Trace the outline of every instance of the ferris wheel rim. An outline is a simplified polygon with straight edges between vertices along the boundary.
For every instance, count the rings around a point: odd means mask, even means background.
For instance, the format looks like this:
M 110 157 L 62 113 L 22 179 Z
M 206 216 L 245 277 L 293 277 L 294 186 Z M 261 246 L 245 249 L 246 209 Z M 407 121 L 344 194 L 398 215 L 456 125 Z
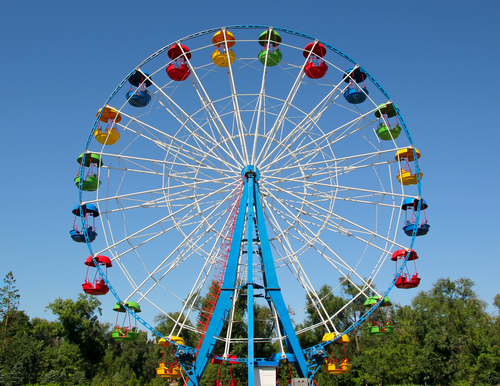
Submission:
M 145 65 L 162 53 L 166 51 L 171 45 L 180 42 L 184 42 L 196 37 L 208 34 L 220 30 L 220 28 L 206 30 L 192 35 L 190 35 L 169 44 L 156 52 L 142 62 L 130 72 L 111 94 L 104 106 L 108 106 L 108 104 L 113 98 L 123 87 L 131 74 L 139 68 Z M 277 27 L 273 29 L 283 32 L 290 33 L 302 37 L 320 42 L 328 48 L 357 66 L 357 63 L 339 50 L 325 43 L 310 36 L 286 29 Z M 96 129 L 103 110 L 102 108 L 95 121 L 85 147 L 85 152 L 88 152 L 89 147 L 93 134 Z M 406 134 L 411 146 L 414 146 L 409 132 L 399 111 L 396 106 L 396 113 L 401 122 L 402 127 Z M 225 29 L 267 29 L 271 27 L 267 26 L 255 26 L 233 26 L 225 27 Z M 363 68 L 368 77 L 373 83 L 387 98 L 390 101 L 389 97 L 385 91 L 373 77 Z M 92 203 L 92 200 L 86 201 L 82 201 L 83 194 L 82 185 L 80 182 L 79 193 L 80 203 Z M 389 292 L 397 278 L 395 278 L 382 298 L 384 298 Z M 362 323 L 364 319 L 362 319 L 355 323 L 354 323 L 348 331 Z M 410 248 L 413 248 L 416 235 L 414 234 L 411 239 Z M 420 179 L 418 179 L 418 197 L 420 197 L 421 189 Z M 417 176 L 419 172 L 418 161 L 415 159 L 415 164 Z M 280 240 L 285 233 L 282 231 L 280 235 L 276 235 L 275 239 Z M 87 245 L 92 256 L 93 256 L 91 244 L 87 241 Z M 237 170 L 240 164 L 230 171 L 237 175 Z M 102 253 L 103 251 L 110 250 L 113 246 L 113 245 L 101 251 L 98 254 Z M 401 194 L 400 197 L 409 197 L 409 194 Z M 417 212 L 417 223 L 420 213 L 420 208 Z M 272 179 L 273 177 L 271 176 L 267 176 L 263 178 Z M 154 332 L 149 324 L 147 328 Z M 242 138 L 235 135 L 233 139 Z M 305 198 L 302 198 L 302 205 L 305 202 Z M 357 296 L 359 297 L 362 291 L 360 290 Z M 115 295 L 118 301 L 121 301 L 117 295 Z M 295 197 L 299 201 L 300 203 L 300 197 Z M 329 215 L 334 215 L 334 213 L 329 213 Z M 392 241 L 393 245 L 398 245 Z M 136 313 L 131 313 L 136 317 Z M 402 266 L 399 273 L 401 274 Z M 269 186 L 273 186 L 271 182 Z M 109 200 L 113 200 L 112 196 Z M 342 221 L 346 221 L 346 219 L 342 219 Z M 375 306 L 371 311 L 375 310 Z M 82 216 L 82 223 L 83 221 L 83 213 Z M 394 151 L 392 149 L 387 151 Z M 81 179 L 84 178 L 82 174 Z M 213 146 L 216 147 L 217 143 Z M 101 202 L 96 200 L 97 203 Z M 301 168 L 298 165 L 297 168 Z M 276 201 L 280 201 L 277 198 Z M 107 279 L 103 273 L 104 277 Z

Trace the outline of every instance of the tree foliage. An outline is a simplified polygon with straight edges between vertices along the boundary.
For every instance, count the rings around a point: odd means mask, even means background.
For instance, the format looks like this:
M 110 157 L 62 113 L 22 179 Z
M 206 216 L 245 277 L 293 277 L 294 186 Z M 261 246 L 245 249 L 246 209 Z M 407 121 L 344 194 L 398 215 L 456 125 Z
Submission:
M 12 271 L 10 271 L 4 279 L 5 286 L 0 289 L 0 316 L 3 320 L 10 311 L 18 309 L 20 296 L 19 291 L 15 285 L 16 281 L 14 278 Z
M 410 306 L 393 306 L 391 317 L 397 329 L 391 336 L 369 336 L 363 325 L 350 333 L 351 344 L 347 346 L 347 355 L 353 367 L 349 374 L 337 377 L 329 375 L 320 370 L 315 377 L 320 386 L 339 385 L 417 384 L 438 385 L 481 385 L 500 384 L 500 294 L 493 298 L 493 313 L 487 313 L 486 303 L 476 295 L 473 282 L 467 279 L 439 279 L 430 290 L 417 293 Z M 99 386 L 165 386 L 176 382 L 156 377 L 155 369 L 161 357 L 161 348 L 143 331 L 135 342 L 118 342 L 111 338 L 109 325 L 98 322 L 101 304 L 97 298 L 81 294 L 76 301 L 58 298 L 47 306 L 58 319 L 52 322 L 38 318 L 31 319 L 22 311 L 18 311 L 19 298 L 13 275 L 9 272 L 2 296 L 12 296 L 11 301 L 1 300 L 5 305 L 0 333 L 5 345 L 0 364 L 0 385 L 40 384 L 54 386 L 86 385 Z M 358 292 L 348 283 L 341 283 L 341 294 L 334 295 L 330 286 L 324 285 L 318 293 L 329 312 L 338 311 L 336 323 L 339 329 L 358 321 L 364 311 L 363 299 L 355 299 L 348 307 L 342 308 Z M 244 340 L 247 336 L 245 296 L 238 300 L 233 331 L 243 342 L 232 347 L 231 353 L 244 357 L 247 349 Z M 275 327 L 271 321 L 269 307 L 254 303 L 255 336 L 271 335 Z M 230 378 L 230 369 L 227 363 L 220 366 L 209 364 L 200 385 L 213 385 L 217 379 L 227 383 Z M 168 337 L 180 314 L 173 313 L 156 317 L 157 329 Z M 298 328 L 317 323 L 322 319 L 310 296 L 306 300 L 307 316 Z M 306 331 L 299 336 L 302 347 L 308 347 L 320 342 L 324 331 Z M 296 373 L 289 363 L 281 361 L 278 374 L 281 386 L 287 384 Z M 277 343 L 260 343 L 255 347 L 256 357 L 267 358 L 278 351 Z M 181 335 L 188 345 L 196 347 L 198 336 L 192 323 L 186 319 L 189 328 L 182 330 Z M 246 385 L 247 368 L 243 365 L 232 365 L 231 370 L 239 385 Z M 224 349 L 218 342 L 214 353 L 222 353 Z M 199 307 L 206 301 L 207 297 L 200 299 Z M 326 350 L 337 350 L 337 345 Z M 341 350 L 335 355 L 342 356 Z
M 109 326 L 98 323 L 97 311 L 101 315 L 100 301 L 94 296 L 80 294 L 76 302 L 71 299 L 66 299 L 58 298 L 47 306 L 57 317 L 58 323 L 56 333 L 60 336 L 64 337 L 68 342 L 77 346 L 83 361 L 82 368 L 90 378 L 93 376 L 95 366 L 101 362 L 105 354 L 109 339 L 105 336 Z

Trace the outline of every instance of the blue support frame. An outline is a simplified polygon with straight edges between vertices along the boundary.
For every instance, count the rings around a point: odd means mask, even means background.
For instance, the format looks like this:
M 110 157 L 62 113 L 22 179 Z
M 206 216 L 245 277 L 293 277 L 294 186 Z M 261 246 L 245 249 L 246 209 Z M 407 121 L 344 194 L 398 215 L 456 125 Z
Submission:
M 247 241 L 247 253 L 248 257 L 247 272 L 247 281 L 244 286 L 247 290 L 248 344 L 247 358 L 245 359 L 248 369 L 248 384 L 253 386 L 255 365 L 254 348 L 254 319 L 253 308 L 255 283 L 253 283 L 253 266 L 254 254 L 259 255 L 259 263 L 264 268 L 262 272 L 266 299 L 274 304 L 278 317 L 278 323 L 282 336 L 286 336 L 286 344 L 289 351 L 295 358 L 294 364 L 300 377 L 309 377 L 309 367 L 294 330 L 293 325 L 281 292 L 277 277 L 266 228 L 264 213 L 260 202 L 258 182 L 259 174 L 252 166 L 247 166 L 244 170 L 245 179 L 236 222 L 220 295 L 194 365 L 195 380 L 191 377 L 188 385 L 198 385 L 209 361 L 214 356 L 212 352 L 225 321 L 229 315 L 237 285 L 236 282 L 240 257 L 243 251 L 244 241 Z
M 269 296 L 275 307 L 279 320 L 280 327 L 282 328 L 283 336 L 287 336 L 287 347 L 291 354 L 295 355 L 295 366 L 299 376 L 303 378 L 308 376 L 308 366 L 296 334 L 289 314 L 281 292 L 277 277 L 266 227 L 264 215 L 258 192 L 258 184 L 254 184 L 253 188 L 255 192 L 254 201 L 256 212 L 256 229 L 258 232 L 258 238 L 261 248 L 261 261 L 264 268 L 264 278 L 266 297 Z

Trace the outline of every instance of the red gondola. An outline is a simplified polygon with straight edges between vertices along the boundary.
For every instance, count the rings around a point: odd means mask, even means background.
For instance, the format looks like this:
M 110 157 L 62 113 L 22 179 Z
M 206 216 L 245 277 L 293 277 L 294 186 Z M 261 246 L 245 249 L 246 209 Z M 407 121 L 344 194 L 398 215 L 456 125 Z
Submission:
M 88 266 L 85 281 L 82 285 L 84 292 L 93 295 L 104 295 L 108 293 L 109 289 L 102 277 L 100 275 L 98 270 L 96 270 L 93 279 L 89 280 L 89 271 L 90 267 L 96 267 L 94 260 L 96 261 L 98 265 L 104 268 L 107 277 L 107 268 L 112 267 L 112 264 L 109 258 L 105 256 L 98 255 L 93 260 L 91 255 L 86 260 L 84 264 Z
M 183 81 L 189 77 L 191 71 L 186 62 L 191 59 L 191 54 L 187 46 L 176 44 L 169 48 L 167 54 L 173 62 L 168 66 L 166 70 L 167 74 L 172 80 L 177 81 Z
M 238 384 L 236 380 L 234 380 L 231 365 L 239 363 L 236 355 L 228 355 L 227 360 L 219 359 L 215 356 L 212 360 L 212 364 L 218 364 L 218 370 L 217 379 L 214 384 L 214 386 L 237 386 Z M 229 366 L 229 379 L 227 379 L 227 376 L 222 376 L 221 371 L 222 367 L 225 362 L 227 362 Z
M 304 68 L 305 75 L 312 79 L 317 79 L 321 78 L 327 73 L 328 67 L 323 59 L 326 54 L 326 49 L 324 45 L 318 42 L 311 42 L 304 48 L 303 55 L 307 60 L 307 64 Z
M 414 272 L 410 273 L 407 263 L 406 268 L 406 272 L 402 272 L 401 276 L 397 280 L 395 284 L 396 287 L 402 289 L 407 289 L 416 288 L 420 283 L 421 279 L 418 275 L 415 260 L 419 258 L 417 254 L 413 249 L 409 253 L 408 261 L 414 261 Z M 404 260 L 409 251 L 402 249 L 394 252 L 391 258 L 391 260 L 396 262 L 396 273 L 398 269 L 398 260 Z

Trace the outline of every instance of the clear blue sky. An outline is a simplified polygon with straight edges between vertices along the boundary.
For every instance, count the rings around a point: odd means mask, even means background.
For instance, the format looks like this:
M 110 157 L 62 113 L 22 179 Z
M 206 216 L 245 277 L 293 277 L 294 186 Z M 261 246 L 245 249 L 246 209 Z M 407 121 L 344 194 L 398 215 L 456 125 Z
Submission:
M 226 25 L 247 24 L 273 25 L 300 31 L 325 41 L 346 53 L 368 70 L 383 86 L 401 110 L 416 145 L 422 155 L 420 165 L 424 173 L 423 196 L 428 203 L 427 217 L 432 228 L 427 237 L 416 240 L 422 284 L 419 289 L 426 290 L 440 277 L 473 279 L 480 297 L 490 304 L 498 292 L 500 213 L 498 194 L 500 188 L 497 149 L 500 137 L 497 118 L 500 84 L 497 68 L 500 61 L 500 3 L 496 1 L 388 1 L 330 2 L 276 1 L 266 3 L 207 1 L 176 2 L 172 1 L 0 1 L 0 60 L 2 72 L 2 158 L 0 204 L 2 209 L 0 238 L 2 245 L 0 277 L 13 270 L 21 296 L 21 307 L 31 317 L 53 317 L 43 309 L 57 297 L 76 298 L 86 273 L 82 261 L 88 254 L 85 246 L 76 244 L 68 237 L 73 221 L 71 210 L 77 202 L 78 194 L 73 182 L 78 166 L 75 159 L 83 150 L 97 111 L 120 81 L 144 58 L 170 42 L 195 32 Z M 407 305 L 417 290 L 392 294 L 394 300 Z M 110 309 L 114 302 L 109 295 L 104 301 L 104 320 L 112 321 L 114 316 Z

